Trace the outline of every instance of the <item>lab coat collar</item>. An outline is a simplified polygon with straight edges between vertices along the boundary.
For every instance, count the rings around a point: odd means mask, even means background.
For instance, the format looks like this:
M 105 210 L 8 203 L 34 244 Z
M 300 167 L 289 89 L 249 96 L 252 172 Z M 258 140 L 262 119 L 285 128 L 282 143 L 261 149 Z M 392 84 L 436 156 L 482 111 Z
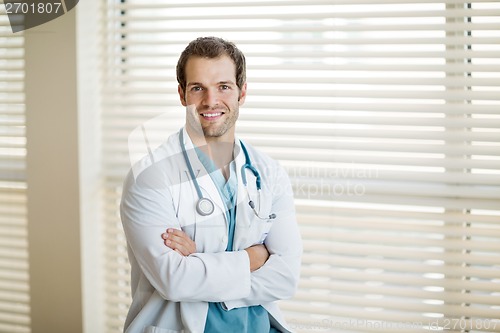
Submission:
M 235 161 L 236 171 L 237 178 L 239 179 L 238 184 L 238 188 L 241 188 L 240 184 L 241 182 L 241 168 L 246 162 L 242 147 L 241 146 L 241 141 L 236 136 L 235 140 L 234 153 L 233 151 Z
M 189 158 L 192 164 L 193 170 L 195 171 L 195 175 L 198 175 L 203 169 L 202 175 L 206 174 L 207 171 L 199 159 L 194 149 L 194 145 L 185 128 L 182 128 L 185 148 L 188 153 Z M 246 162 L 244 154 L 241 145 L 241 141 L 236 136 L 233 153 L 235 163 L 237 179 L 241 179 L 241 173 L 240 175 L 241 168 Z

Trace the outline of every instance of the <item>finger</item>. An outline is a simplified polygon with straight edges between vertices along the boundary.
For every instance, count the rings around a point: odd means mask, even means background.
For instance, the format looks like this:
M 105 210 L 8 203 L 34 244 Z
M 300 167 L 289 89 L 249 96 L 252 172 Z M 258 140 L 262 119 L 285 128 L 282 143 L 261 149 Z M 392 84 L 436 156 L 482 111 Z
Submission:
M 181 230 L 170 228 L 168 229 L 167 230 L 167 234 L 170 235 L 174 235 L 180 237 L 189 238 L 189 236 Z
M 166 231 L 166 233 L 170 234 L 175 233 L 177 229 L 172 228 L 168 228 Z
M 172 240 L 169 237 L 170 242 L 168 246 L 174 249 L 176 249 L 180 250 L 183 254 L 183 255 L 187 256 L 191 254 L 196 252 L 196 245 L 193 241 L 189 240 L 182 239 Z
M 166 239 L 169 240 L 174 243 L 181 244 L 185 243 L 187 242 L 186 238 L 182 237 L 183 236 L 178 236 L 174 234 L 167 234 Z
M 181 230 L 170 228 L 169 228 L 165 237 L 171 239 L 176 242 L 183 245 L 187 248 L 192 250 L 191 254 L 192 253 L 197 250 L 196 249 L 196 245 L 194 241 L 184 232 Z
M 183 256 L 187 256 L 192 253 L 190 253 L 188 248 L 184 245 L 180 243 L 176 242 L 170 241 L 167 246 L 168 246 L 177 252 L 183 255 Z
M 189 244 L 186 243 L 184 239 L 176 237 L 177 238 L 175 238 L 171 236 L 169 238 L 164 241 L 165 245 L 172 249 L 181 251 L 184 254 L 182 255 L 186 255 L 190 254 L 189 249 Z
M 184 234 L 180 236 L 179 236 L 175 234 L 169 234 L 167 239 L 168 239 L 177 244 L 177 246 L 181 246 L 185 248 L 187 250 L 192 252 L 189 253 L 192 253 L 196 251 L 196 243 Z
M 164 244 L 168 247 L 172 249 L 175 249 L 175 244 L 172 244 L 171 240 L 167 239 L 165 241 L 164 239 Z
M 179 233 L 173 233 L 174 229 L 168 229 L 167 231 L 161 234 L 161 236 L 163 239 L 167 239 L 170 235 L 175 235 L 182 236 L 183 232 L 182 231 Z M 168 230 L 173 230 L 171 231 Z
M 181 246 L 179 242 L 175 240 L 170 237 L 168 237 L 168 238 L 164 240 L 164 244 L 170 248 L 173 249 L 179 248 Z
M 173 249 L 177 249 L 181 252 L 186 256 L 196 252 L 196 246 L 195 241 L 191 240 L 189 236 L 181 230 L 170 228 L 166 230 L 166 233 L 162 234 L 162 237 L 165 241 L 165 245 Z

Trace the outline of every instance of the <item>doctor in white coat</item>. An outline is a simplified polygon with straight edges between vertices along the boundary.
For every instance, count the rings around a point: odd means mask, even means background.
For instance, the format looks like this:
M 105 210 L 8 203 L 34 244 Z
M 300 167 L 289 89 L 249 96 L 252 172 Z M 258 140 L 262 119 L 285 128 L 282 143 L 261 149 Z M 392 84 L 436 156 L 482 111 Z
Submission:
M 291 186 L 287 174 L 277 162 L 236 138 L 235 124 L 246 94 L 245 60 L 243 54 L 231 43 L 215 37 L 204 37 L 191 42 L 181 55 L 177 67 L 180 101 L 186 108 L 186 126 L 153 152 L 135 165 L 125 180 L 121 204 L 121 217 L 127 241 L 131 271 L 132 302 L 125 324 L 125 333 L 217 332 L 223 329 L 227 332 L 290 332 L 275 301 L 292 297 L 298 284 L 302 244 L 296 220 Z M 197 202 L 204 199 L 209 212 L 197 209 Z M 223 193 L 228 188 L 229 199 Z

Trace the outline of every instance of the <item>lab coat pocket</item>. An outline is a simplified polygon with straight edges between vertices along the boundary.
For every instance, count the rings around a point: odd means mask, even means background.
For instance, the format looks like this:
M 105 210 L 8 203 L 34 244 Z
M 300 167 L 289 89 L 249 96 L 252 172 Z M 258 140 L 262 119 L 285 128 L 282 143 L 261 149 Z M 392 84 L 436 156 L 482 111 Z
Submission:
M 155 326 L 147 326 L 143 331 L 143 333 L 182 333 L 185 331 L 183 330 L 175 330 L 157 327 Z
M 261 220 L 256 222 L 261 224 L 261 227 L 259 231 L 260 237 L 259 235 L 258 242 L 256 243 L 263 244 L 268 234 L 271 229 L 272 225 L 273 225 L 272 220 L 267 220 L 263 221 Z
M 251 222 L 249 226 L 237 228 L 236 232 L 239 236 L 235 242 L 236 248 L 241 250 L 253 245 L 258 244 L 262 244 L 266 239 L 267 235 L 271 229 L 273 225 L 272 220 L 264 220 L 254 217 Z
M 271 216 L 271 209 L 270 200 L 263 200 L 261 203 L 262 206 L 258 209 L 259 215 L 253 214 L 252 217 L 250 227 L 250 234 L 253 239 L 254 244 L 262 244 L 265 240 L 273 225 L 274 220 Z
M 274 218 L 271 218 L 272 212 L 272 198 L 268 197 L 268 198 L 265 197 L 260 200 L 258 198 L 259 194 L 255 193 L 244 197 L 237 209 L 237 222 L 236 226 L 234 248 L 238 250 L 241 250 L 253 245 L 265 243 L 264 242 L 274 223 Z M 249 198 L 254 198 L 256 205 L 251 208 L 248 203 Z

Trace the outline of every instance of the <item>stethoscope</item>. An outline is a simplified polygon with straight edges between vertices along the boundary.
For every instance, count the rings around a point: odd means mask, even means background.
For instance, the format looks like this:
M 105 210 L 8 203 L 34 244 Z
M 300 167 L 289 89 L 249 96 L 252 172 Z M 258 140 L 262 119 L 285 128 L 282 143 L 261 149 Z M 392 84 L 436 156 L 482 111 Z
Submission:
M 196 211 L 202 216 L 206 216 L 211 215 L 214 211 L 214 204 L 212 200 L 203 196 L 201 189 L 198 183 L 184 145 L 183 134 L 183 129 L 179 133 L 179 140 L 182 151 L 190 176 L 192 180 L 198 196 L 198 199 L 196 205 Z M 241 168 L 241 173 L 242 181 L 247 193 L 249 200 L 249 205 L 252 209 L 256 217 L 262 220 L 271 220 L 276 218 L 276 214 L 271 214 L 266 218 L 260 216 L 255 209 L 255 203 L 251 199 L 248 190 L 247 184 L 246 169 L 250 170 L 256 178 L 256 188 L 260 193 L 261 187 L 261 178 L 259 173 L 255 167 L 251 163 L 249 155 L 246 148 L 241 140 L 240 142 L 245 158 L 245 162 Z

